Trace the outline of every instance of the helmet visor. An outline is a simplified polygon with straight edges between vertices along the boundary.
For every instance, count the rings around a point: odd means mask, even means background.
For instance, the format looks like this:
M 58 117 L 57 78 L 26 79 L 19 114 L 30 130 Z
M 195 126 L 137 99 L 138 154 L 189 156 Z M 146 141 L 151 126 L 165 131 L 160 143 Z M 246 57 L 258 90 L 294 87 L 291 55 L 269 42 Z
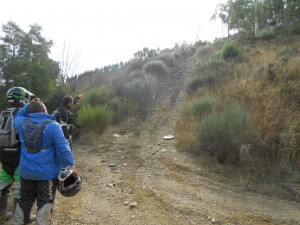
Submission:
M 69 167 L 64 167 L 66 168 L 63 168 L 58 177 L 58 178 L 60 181 L 64 181 L 69 177 L 71 176 L 74 171 Z

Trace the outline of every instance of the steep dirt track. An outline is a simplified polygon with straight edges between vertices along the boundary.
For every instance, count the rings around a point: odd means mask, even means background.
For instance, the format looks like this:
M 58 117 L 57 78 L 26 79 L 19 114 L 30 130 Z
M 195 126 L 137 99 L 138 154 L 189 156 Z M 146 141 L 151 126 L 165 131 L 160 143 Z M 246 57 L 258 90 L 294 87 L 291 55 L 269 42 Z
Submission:
M 191 59 L 182 63 L 180 70 L 175 72 L 171 78 L 162 84 L 165 88 L 159 93 L 145 120 L 137 125 L 133 122 L 129 122 L 121 126 L 112 128 L 92 144 L 76 143 L 73 148 L 77 163 L 77 168 L 84 181 L 82 192 L 73 198 L 64 198 L 58 193 L 54 211 L 53 224 L 58 225 L 70 224 L 91 225 L 96 224 L 137 225 L 208 224 L 213 224 L 266 225 L 293 225 L 300 224 L 300 204 L 272 197 L 268 197 L 249 190 L 237 177 L 225 178 L 222 173 L 223 168 L 214 164 L 191 156 L 176 149 L 176 137 L 172 140 L 163 140 L 164 135 L 174 134 L 174 127 L 181 99 L 185 92 L 184 88 L 185 78 L 191 67 Z M 112 134 L 122 134 L 116 137 Z
M 287 224 L 300 224 L 299 203 L 290 202 L 247 191 L 244 186 L 234 186 L 234 181 L 231 185 L 222 182 L 221 174 L 216 173 L 206 166 L 202 168 L 198 161 L 176 150 L 176 140 L 165 141 L 161 138 L 167 134 L 172 134 L 172 126 L 162 126 L 151 136 L 146 128 L 142 130 L 141 135 L 137 137 L 132 134 L 126 134 L 116 138 L 112 134 L 110 139 L 94 147 L 76 146 L 75 153 L 78 163 L 78 169 L 84 177 L 84 187 L 80 195 L 72 199 L 59 198 L 55 207 L 55 224 L 161 224 L 211 224 L 211 220 L 215 219 L 217 224 L 243 224 L 248 225 L 268 224 L 272 225 Z M 137 207 L 132 208 L 127 204 L 137 202 Z M 66 217 L 68 207 L 72 208 Z M 60 207 L 65 211 L 59 212 Z M 112 163 L 116 167 L 110 167 Z

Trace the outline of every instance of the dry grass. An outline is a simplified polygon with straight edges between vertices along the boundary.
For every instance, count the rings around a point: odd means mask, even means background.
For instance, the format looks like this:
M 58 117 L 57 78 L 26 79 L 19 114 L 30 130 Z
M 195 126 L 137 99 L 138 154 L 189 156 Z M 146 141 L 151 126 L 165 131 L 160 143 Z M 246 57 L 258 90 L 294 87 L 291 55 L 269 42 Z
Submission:
M 206 88 L 206 93 L 209 93 L 214 99 L 214 112 L 220 110 L 223 103 L 242 106 L 250 110 L 251 114 L 251 118 L 254 123 L 259 138 L 254 145 L 255 159 L 253 162 L 249 161 L 245 168 L 249 171 L 256 172 L 260 174 L 271 173 L 278 175 L 300 168 L 300 154 L 299 150 L 300 144 L 300 126 L 295 125 L 300 121 L 298 110 L 300 106 L 300 55 L 299 57 L 300 42 L 296 40 L 295 42 L 290 42 L 288 46 L 283 45 L 278 49 L 279 43 L 274 44 L 257 42 L 255 47 L 247 46 L 242 50 L 245 60 L 232 64 L 233 72 L 232 79 L 225 81 L 220 85 Z M 178 148 L 184 150 L 190 150 L 196 142 L 195 134 L 196 126 L 200 122 L 193 118 L 186 119 L 178 118 L 176 126 L 176 136 L 180 136 L 178 143 Z M 259 159 L 261 163 L 259 167 L 256 165 Z
M 193 145 L 197 143 L 197 139 L 195 133 L 197 129 L 198 123 L 198 119 L 193 117 L 187 118 L 179 117 L 176 122 L 175 131 L 175 136 L 181 138 L 178 138 L 178 143 L 177 148 L 180 150 L 187 151 L 191 149 L 192 149 Z
M 287 112 L 283 104 L 281 95 L 277 88 L 274 88 L 270 79 L 270 72 L 267 68 L 271 64 L 277 60 L 276 51 L 271 49 L 264 49 L 264 50 L 255 54 L 256 55 L 249 56 L 249 61 L 240 64 L 236 66 L 235 75 L 236 78 L 225 87 L 221 97 L 226 96 L 226 98 L 241 104 L 246 104 L 251 110 L 253 118 L 257 125 L 258 131 L 261 133 L 262 139 L 268 139 L 268 136 L 273 136 L 274 132 L 278 131 L 282 125 L 283 114 Z
M 299 91 L 299 75 L 300 71 L 299 66 L 300 61 L 299 57 L 295 57 L 288 59 L 288 63 L 282 65 L 282 59 L 275 46 L 267 46 L 254 53 L 248 55 L 248 61 L 237 65 L 235 69 L 235 79 L 226 86 L 220 98 L 226 98 L 241 104 L 247 105 L 251 109 L 252 118 L 256 125 L 257 130 L 261 138 L 261 143 L 257 144 L 262 146 L 259 150 L 261 155 L 267 156 L 276 170 L 272 171 L 278 174 L 282 174 L 282 170 L 286 169 L 284 164 L 291 164 L 286 160 L 291 160 L 296 163 L 299 157 L 297 152 L 294 159 L 287 159 L 291 153 L 290 150 L 283 149 L 278 146 L 289 143 L 282 143 L 282 136 L 287 140 L 291 138 L 287 134 L 290 126 L 294 123 L 296 118 L 295 107 Z M 267 168 L 261 168 L 260 171 L 263 171 Z

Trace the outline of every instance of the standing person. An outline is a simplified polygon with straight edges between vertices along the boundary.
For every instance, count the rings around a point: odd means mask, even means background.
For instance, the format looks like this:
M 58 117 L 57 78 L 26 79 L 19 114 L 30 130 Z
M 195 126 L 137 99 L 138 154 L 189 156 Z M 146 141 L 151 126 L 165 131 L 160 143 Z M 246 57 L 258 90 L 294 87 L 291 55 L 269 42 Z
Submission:
M 49 225 L 51 222 L 52 210 L 55 198 L 57 178 L 63 167 L 71 167 L 74 171 L 74 159 L 68 143 L 63 134 L 62 128 L 55 120 L 53 115 L 47 114 L 47 110 L 44 104 L 37 98 L 26 105 L 15 114 L 14 125 L 19 133 L 21 145 L 21 155 L 19 167 L 19 172 L 21 179 L 21 191 L 12 221 L 12 225 L 22 225 L 28 223 L 31 210 L 35 201 L 37 201 L 36 225 Z
M 77 96 L 73 98 L 70 96 L 64 96 L 62 101 L 62 105 L 57 108 L 53 113 L 53 115 L 55 115 L 57 122 L 59 122 L 61 124 L 64 135 L 68 141 L 70 145 L 72 142 L 72 137 L 74 129 L 75 121 L 75 117 L 73 113 L 71 112 L 71 108 L 84 96 L 81 94 Z
M 10 106 L 4 110 L 1 114 L 0 125 L 0 156 L 2 167 L 0 175 L 0 191 L 1 189 L 0 198 L 0 224 L 5 223 L 8 204 L 8 198 L 11 187 L 13 190 L 13 195 L 14 205 L 13 210 L 15 208 L 20 191 L 20 178 L 18 172 L 18 168 L 20 159 L 21 145 L 19 140 L 19 136 L 13 127 L 13 117 L 18 111 L 21 108 L 27 103 L 29 102 L 31 96 L 35 96 L 32 93 L 21 87 L 14 87 L 9 89 L 6 95 L 7 101 Z

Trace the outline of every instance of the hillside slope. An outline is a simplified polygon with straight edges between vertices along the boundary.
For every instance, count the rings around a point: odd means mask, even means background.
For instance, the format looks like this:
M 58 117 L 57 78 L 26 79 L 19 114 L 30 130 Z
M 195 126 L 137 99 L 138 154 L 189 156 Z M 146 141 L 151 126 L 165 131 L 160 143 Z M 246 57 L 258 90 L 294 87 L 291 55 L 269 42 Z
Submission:
M 229 176 L 224 167 L 200 158 L 195 158 L 176 149 L 176 137 L 171 140 L 163 140 L 164 136 L 174 134 L 174 128 L 181 100 L 185 94 L 185 81 L 192 66 L 192 60 L 188 59 L 180 65 L 178 71 L 174 71 L 169 78 L 161 83 L 161 88 L 151 106 L 145 119 L 138 122 L 131 120 L 112 128 L 92 143 L 75 143 L 73 148 L 77 163 L 77 168 L 83 179 L 83 187 L 81 193 L 72 198 L 65 198 L 58 193 L 54 209 L 53 224 L 58 225 L 70 224 L 91 225 L 97 224 L 101 225 L 114 224 L 122 225 L 133 224 L 139 225 L 144 224 L 158 225 L 181 224 L 210 224 L 273 225 L 288 224 L 293 225 L 300 224 L 299 202 L 286 200 L 272 195 L 267 196 L 259 193 L 255 188 L 249 186 L 243 177 Z M 268 183 L 264 187 L 268 189 Z

